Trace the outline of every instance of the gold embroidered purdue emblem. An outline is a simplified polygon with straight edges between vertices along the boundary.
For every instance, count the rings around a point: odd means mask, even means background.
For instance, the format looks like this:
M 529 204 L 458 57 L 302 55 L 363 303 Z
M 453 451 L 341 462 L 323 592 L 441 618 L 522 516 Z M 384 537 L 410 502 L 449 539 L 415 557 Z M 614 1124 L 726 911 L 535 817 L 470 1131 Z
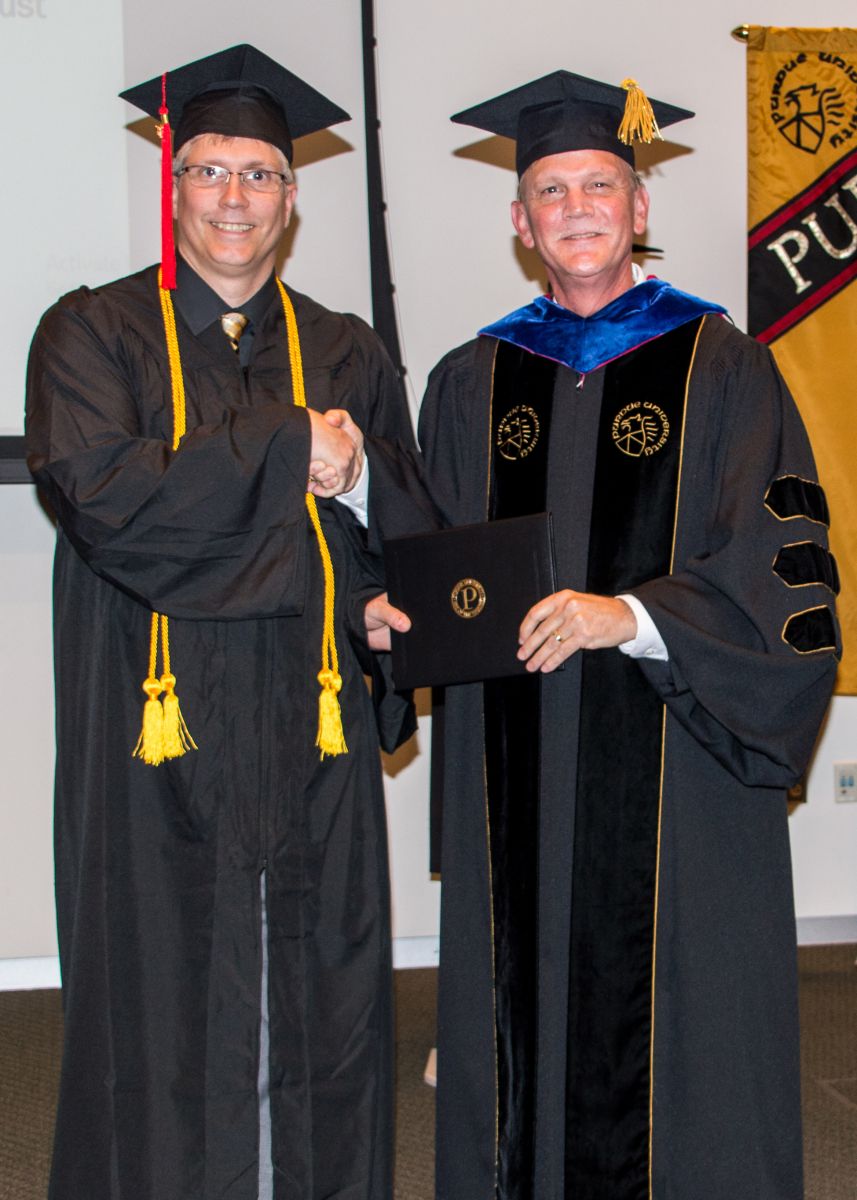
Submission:
M 484 587 L 478 580 L 471 578 L 465 578 L 456 583 L 452 590 L 450 598 L 452 607 L 457 616 L 466 619 L 475 618 L 484 609 L 487 597 Z
M 613 439 L 618 449 L 630 457 L 651 456 L 660 450 L 667 441 L 670 430 L 669 421 L 664 411 L 653 402 L 645 401 L 626 405 L 614 417 L 611 430 Z
M 538 441 L 540 428 L 537 414 L 530 406 L 518 405 L 511 409 L 500 421 L 497 429 L 496 444 L 501 456 L 510 461 L 518 460 L 527 456 L 535 447 Z
M 783 62 L 774 79 L 768 98 L 769 117 L 774 127 L 795 149 L 813 156 L 825 146 L 835 149 L 847 146 L 855 131 L 855 103 L 857 99 L 857 67 L 853 61 L 831 52 L 811 50 L 796 53 Z M 818 225 L 813 212 L 804 222 L 815 236 Z M 823 203 L 842 213 L 841 203 L 835 197 Z

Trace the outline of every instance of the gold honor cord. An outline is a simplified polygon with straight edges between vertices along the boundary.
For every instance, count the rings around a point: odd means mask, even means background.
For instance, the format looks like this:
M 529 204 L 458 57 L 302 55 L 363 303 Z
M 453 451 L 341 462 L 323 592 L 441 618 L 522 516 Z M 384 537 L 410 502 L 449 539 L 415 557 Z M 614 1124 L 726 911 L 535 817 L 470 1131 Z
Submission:
M 181 756 L 188 750 L 197 748 L 183 717 L 175 690 L 176 679 L 170 668 L 168 617 L 153 611 L 151 620 L 149 670 L 141 687 L 148 697 L 144 707 L 142 729 L 132 756 L 141 758 L 147 764 L 156 766 L 165 760 Z M 159 291 L 169 362 L 173 410 L 173 430 L 172 449 L 176 451 L 186 428 L 186 414 L 185 395 L 174 312 L 170 292 L 162 286 L 162 274 L 159 270 Z M 159 633 L 162 651 L 163 671 L 160 677 L 156 675 Z
M 149 670 L 142 687 L 148 698 L 144 706 L 142 729 L 132 755 L 154 766 L 197 748 L 182 715 L 175 690 L 176 680 L 170 669 L 168 617 L 153 611 L 150 634 Z M 335 595 L 333 565 L 320 521 L 314 496 L 308 492 L 305 497 L 307 510 L 317 538 L 324 571 L 324 610 L 322 648 L 322 668 L 317 677 L 322 688 L 319 699 L 319 717 L 316 741 L 321 756 L 347 753 L 338 694 L 342 687 L 334 629 L 334 605 Z M 173 450 L 177 449 L 186 428 L 185 394 L 174 312 L 170 292 L 162 286 L 162 277 L 159 272 L 159 293 L 169 361 L 173 410 Z M 306 408 L 306 401 L 299 338 L 293 307 L 281 280 L 277 279 L 285 317 L 295 405 Z M 156 675 L 159 637 L 164 670 L 160 677 Z
M 319 718 L 316 742 L 322 759 L 327 755 L 336 755 L 348 752 L 344 737 L 338 694 L 342 686 L 335 640 L 334 619 L 335 589 L 333 567 L 325 536 L 321 524 L 314 495 L 308 491 L 305 497 L 306 507 L 316 535 L 324 573 L 324 610 L 322 644 L 322 667 L 317 677 L 322 689 L 319 698 Z M 298 329 L 291 301 L 281 280 L 277 277 L 276 282 L 280 293 L 286 324 L 294 404 L 306 408 L 306 400 Z

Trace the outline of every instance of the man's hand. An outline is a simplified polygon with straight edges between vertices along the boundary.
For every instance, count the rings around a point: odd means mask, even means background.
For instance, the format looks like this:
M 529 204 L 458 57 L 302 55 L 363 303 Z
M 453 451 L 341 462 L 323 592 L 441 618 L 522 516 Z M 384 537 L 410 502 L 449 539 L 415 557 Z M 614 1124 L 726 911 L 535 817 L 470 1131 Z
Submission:
M 398 632 L 407 632 L 411 627 L 411 621 L 405 613 L 388 603 L 387 593 L 382 593 L 369 601 L 365 606 L 364 619 L 370 648 L 374 650 L 390 651 L 390 630 L 394 629 Z
M 518 658 L 526 662 L 528 671 L 551 672 L 579 649 L 597 649 L 617 646 L 634 639 L 637 634 L 637 620 L 626 601 L 616 598 L 576 592 L 567 589 L 548 596 L 530 609 L 520 626 Z
M 320 497 L 331 497 L 351 490 L 359 479 L 363 464 L 363 434 L 345 410 L 331 409 L 322 415 L 309 408 L 312 436 L 307 490 Z

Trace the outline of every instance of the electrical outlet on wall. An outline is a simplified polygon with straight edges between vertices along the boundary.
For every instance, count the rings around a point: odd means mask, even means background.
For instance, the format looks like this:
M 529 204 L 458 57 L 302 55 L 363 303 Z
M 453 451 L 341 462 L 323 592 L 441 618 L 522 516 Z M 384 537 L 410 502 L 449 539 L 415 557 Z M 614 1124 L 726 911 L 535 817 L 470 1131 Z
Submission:
M 835 781 L 835 801 L 840 802 L 857 802 L 857 762 L 841 762 L 834 763 Z

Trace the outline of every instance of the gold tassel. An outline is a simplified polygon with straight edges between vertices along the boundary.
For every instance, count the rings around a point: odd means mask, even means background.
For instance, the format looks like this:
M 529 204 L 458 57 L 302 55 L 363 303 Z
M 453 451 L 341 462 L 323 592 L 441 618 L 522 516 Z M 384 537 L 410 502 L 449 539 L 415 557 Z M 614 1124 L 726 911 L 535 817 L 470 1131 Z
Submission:
M 140 758 L 149 765 L 157 766 L 164 760 L 164 711 L 159 696 L 162 689 L 161 682 L 156 678 L 151 676 L 144 681 L 142 687 L 149 697 L 144 706 L 142 729 L 132 756 Z
M 342 680 L 339 674 L 326 669 L 319 672 L 317 678 L 322 687 L 319 697 L 319 720 L 316 745 L 320 750 L 321 760 L 327 755 L 334 756 L 348 752 L 341 721 L 341 710 L 338 698 L 338 694 L 342 686 Z
M 190 733 L 180 709 L 179 701 L 175 691 L 175 675 L 165 673 L 161 678 L 161 684 L 164 690 L 163 705 L 163 759 L 170 759 L 182 756 L 190 749 L 198 749 Z
M 164 758 L 169 759 L 182 756 L 190 749 L 198 749 L 190 734 L 180 709 L 178 698 L 175 693 L 176 677 L 171 673 L 168 618 L 162 615 L 160 619 L 162 652 L 164 671 L 160 680 L 164 693 L 163 701 L 164 717 Z
M 624 113 L 618 132 L 618 138 L 624 145 L 631 145 L 635 140 L 650 143 L 656 139 L 663 140 L 650 101 L 634 79 L 626 78 L 621 85 L 627 92 Z

